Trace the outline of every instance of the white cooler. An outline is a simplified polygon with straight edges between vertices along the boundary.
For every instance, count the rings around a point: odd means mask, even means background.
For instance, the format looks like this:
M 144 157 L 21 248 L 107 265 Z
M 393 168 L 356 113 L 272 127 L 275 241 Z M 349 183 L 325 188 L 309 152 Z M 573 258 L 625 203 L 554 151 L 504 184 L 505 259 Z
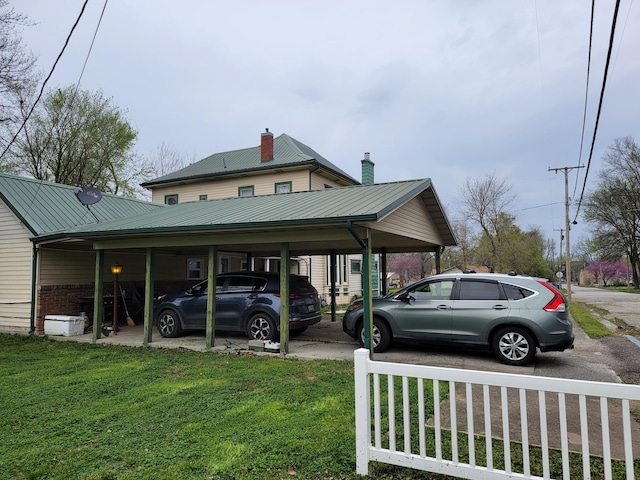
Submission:
M 45 315 L 44 330 L 45 335 L 53 335 L 72 336 L 84 334 L 85 322 L 85 318 L 82 316 L 56 315 Z

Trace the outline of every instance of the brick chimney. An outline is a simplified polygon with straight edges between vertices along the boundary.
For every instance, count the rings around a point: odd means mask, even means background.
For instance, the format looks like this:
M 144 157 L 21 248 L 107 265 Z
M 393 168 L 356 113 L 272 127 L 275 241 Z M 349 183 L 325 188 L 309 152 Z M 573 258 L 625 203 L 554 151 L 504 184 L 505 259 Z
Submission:
M 261 161 L 264 162 L 268 161 L 273 160 L 274 156 L 274 144 L 273 133 L 269 132 L 268 127 L 265 132 L 261 134 Z
M 374 163 L 369 159 L 370 155 L 369 151 L 364 153 L 365 159 L 361 160 L 362 166 L 362 179 L 361 183 L 364 185 L 374 185 Z

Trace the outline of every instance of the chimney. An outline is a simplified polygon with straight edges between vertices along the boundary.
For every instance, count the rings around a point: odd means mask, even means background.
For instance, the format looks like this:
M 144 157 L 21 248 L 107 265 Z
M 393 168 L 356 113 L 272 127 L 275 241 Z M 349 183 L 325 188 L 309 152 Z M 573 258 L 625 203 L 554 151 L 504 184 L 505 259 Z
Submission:
M 268 161 L 273 160 L 274 154 L 273 133 L 269 132 L 267 127 L 265 132 L 261 134 L 261 161 L 264 162 Z
M 365 151 L 365 159 L 361 160 L 362 166 L 362 185 L 374 185 L 374 163 L 369 159 L 370 153 Z

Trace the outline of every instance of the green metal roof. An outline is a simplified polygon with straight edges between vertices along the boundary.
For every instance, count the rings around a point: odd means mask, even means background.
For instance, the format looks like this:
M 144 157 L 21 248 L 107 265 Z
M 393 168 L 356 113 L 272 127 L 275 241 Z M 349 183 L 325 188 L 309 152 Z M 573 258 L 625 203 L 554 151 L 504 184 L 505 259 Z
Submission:
M 263 163 L 260 159 L 260 146 L 214 154 L 182 169 L 147 182 L 143 183 L 142 187 L 152 187 L 173 182 L 204 179 L 213 177 L 250 172 L 254 173 L 275 168 L 291 167 L 307 165 L 316 165 L 324 168 L 345 179 L 348 183 L 355 184 L 361 183 L 352 177 L 307 146 L 285 134 L 274 138 L 274 159 Z
M 65 232 L 64 237 L 81 237 L 104 238 L 126 235 L 143 235 L 163 233 L 179 233 L 264 227 L 297 226 L 352 221 L 356 222 L 377 221 L 417 196 L 422 197 L 446 245 L 455 245 L 455 239 L 429 179 L 335 188 L 313 191 L 250 197 L 241 197 L 184 203 L 116 220 L 78 226 Z M 48 236 L 54 238 L 64 235 Z
M 132 199 L 110 194 L 104 194 L 99 202 L 88 207 L 80 203 L 75 194 L 76 187 L 38 180 L 30 178 L 4 174 L 0 174 L 0 197 L 27 228 L 36 236 L 65 231 L 74 227 L 97 223 L 96 217 L 100 223 L 106 223 L 111 220 L 134 216 L 164 209 L 165 206 L 144 201 Z

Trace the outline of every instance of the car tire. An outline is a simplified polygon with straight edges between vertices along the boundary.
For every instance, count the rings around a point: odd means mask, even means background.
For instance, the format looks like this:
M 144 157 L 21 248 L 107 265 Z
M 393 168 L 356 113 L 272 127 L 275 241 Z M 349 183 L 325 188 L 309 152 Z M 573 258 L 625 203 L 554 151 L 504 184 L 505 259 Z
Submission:
M 246 331 L 248 338 L 256 340 L 270 340 L 268 341 L 276 340 L 278 335 L 277 327 L 275 321 L 267 314 L 260 313 L 252 316 L 247 323 Z
M 167 338 L 173 338 L 177 337 L 181 334 L 182 330 L 180 320 L 176 313 L 170 310 L 164 310 L 159 314 L 157 323 L 157 327 L 161 336 Z
M 371 335 L 375 353 L 381 353 L 387 350 L 391 343 L 392 337 L 390 329 L 384 321 L 374 318 L 373 324 L 373 328 Z M 361 347 L 364 347 L 364 323 L 359 324 L 359 332 L 358 336 Z
M 492 344 L 492 349 L 494 354 L 501 362 L 509 365 L 522 366 L 531 362 L 534 358 L 536 354 L 536 342 L 534 337 L 528 330 L 514 326 L 512 327 L 504 327 L 497 331 L 493 337 Z

